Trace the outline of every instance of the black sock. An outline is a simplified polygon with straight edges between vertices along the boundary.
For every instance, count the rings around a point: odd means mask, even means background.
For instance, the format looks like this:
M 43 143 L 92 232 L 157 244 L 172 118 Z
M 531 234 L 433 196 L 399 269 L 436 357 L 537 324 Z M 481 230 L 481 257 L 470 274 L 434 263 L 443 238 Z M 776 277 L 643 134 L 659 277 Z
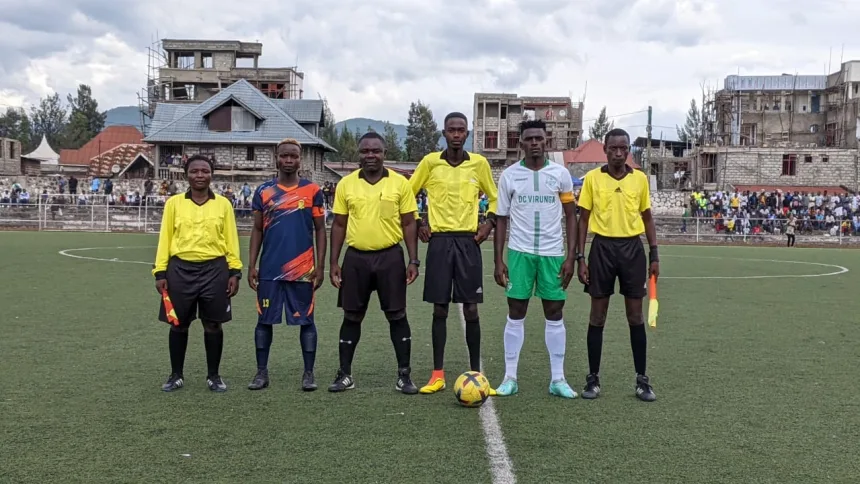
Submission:
M 603 339 L 603 326 L 599 326 L 589 325 L 587 335 L 587 349 L 589 364 L 589 373 L 596 375 L 599 373 L 602 351 Z
M 481 334 L 479 319 L 476 319 L 471 321 L 467 320 L 465 334 L 466 341 L 469 352 L 470 364 L 471 370 L 477 372 L 481 371 L 480 358 Z
M 640 375 L 646 375 L 646 369 L 647 338 L 644 324 L 638 324 L 640 325 L 630 326 L 630 340 L 633 353 L 634 365 L 636 373 Z
M 305 371 L 313 371 L 315 363 L 315 358 L 317 346 L 317 329 L 314 323 L 307 325 L 302 325 L 300 328 L 300 343 L 301 345 Z
M 340 332 L 339 353 L 341 370 L 348 375 L 351 375 L 351 366 L 357 345 L 359 341 L 361 333 L 361 324 L 344 319 Z
M 433 350 L 433 354 L 434 370 L 444 370 L 444 357 L 447 335 L 447 317 L 438 317 L 434 315 L 432 320 L 431 335 Z
M 390 326 L 390 335 L 394 348 L 399 369 L 410 367 L 411 353 L 411 330 L 407 318 L 403 318 L 395 320 L 389 322 Z
M 204 332 L 204 343 L 206 354 L 208 373 L 207 377 L 219 376 L 219 369 L 223 348 L 223 331 L 219 329 L 217 332 Z
M 266 370 L 269 356 L 270 349 L 273 338 L 273 326 L 266 324 L 258 324 L 255 329 L 255 339 L 256 357 L 258 370 Z
M 188 332 L 183 332 L 175 331 L 171 329 L 169 333 L 169 351 L 172 370 L 172 373 L 179 375 L 183 375 L 184 365 L 188 340 Z

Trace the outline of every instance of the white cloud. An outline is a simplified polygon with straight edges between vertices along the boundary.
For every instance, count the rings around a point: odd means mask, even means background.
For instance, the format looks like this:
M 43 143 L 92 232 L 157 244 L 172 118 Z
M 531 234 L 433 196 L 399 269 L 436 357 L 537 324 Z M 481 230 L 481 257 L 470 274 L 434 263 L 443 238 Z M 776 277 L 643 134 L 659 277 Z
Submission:
M 128 0 L 0 0 L 0 104 L 32 104 L 45 94 L 73 92 L 79 82 L 90 84 L 102 107 L 134 104 L 146 78 L 146 48 L 156 33 L 169 38 L 219 38 L 263 42 L 263 66 L 298 65 L 305 74 L 305 97 L 327 96 L 338 119 L 365 117 L 405 122 L 409 103 L 418 99 L 430 104 L 438 119 L 452 109 L 471 114 L 475 91 L 516 92 L 522 95 L 583 95 L 588 84 L 585 119 L 594 118 L 604 104 L 611 116 L 654 108 L 654 125 L 670 127 L 682 123 L 691 98 L 701 99 L 701 83 L 717 87 L 728 74 L 824 73 L 829 49 L 833 47 L 833 69 L 837 65 L 845 32 L 853 31 L 852 19 L 860 13 L 860 1 L 824 0 L 813 10 L 788 0 L 591 0 L 583 2 L 508 0 L 409 2 L 394 0 L 294 0 L 289 2 L 213 0 L 185 0 L 180 9 L 166 0 L 155 0 L 145 3 Z M 616 119 L 635 135 L 644 134 L 644 113 Z M 845 46 L 845 59 L 860 58 L 860 46 Z M 668 137 L 673 135 L 668 128 L 654 128 Z

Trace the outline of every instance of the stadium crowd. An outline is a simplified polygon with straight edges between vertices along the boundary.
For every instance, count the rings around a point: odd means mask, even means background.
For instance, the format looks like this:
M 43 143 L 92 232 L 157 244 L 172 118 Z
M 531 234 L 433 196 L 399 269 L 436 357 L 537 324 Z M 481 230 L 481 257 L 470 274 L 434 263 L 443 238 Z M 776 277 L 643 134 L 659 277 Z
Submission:
M 778 190 L 771 192 L 751 192 L 695 191 L 691 193 L 689 203 L 684 208 L 684 223 L 680 231 L 685 232 L 687 219 L 694 218 L 714 226 L 714 230 L 718 233 L 745 235 L 772 234 L 784 233 L 788 223 L 793 219 L 799 233 L 824 232 L 832 236 L 860 235 L 860 194 L 842 195 L 825 191 L 812 193 L 802 192 L 784 192 Z

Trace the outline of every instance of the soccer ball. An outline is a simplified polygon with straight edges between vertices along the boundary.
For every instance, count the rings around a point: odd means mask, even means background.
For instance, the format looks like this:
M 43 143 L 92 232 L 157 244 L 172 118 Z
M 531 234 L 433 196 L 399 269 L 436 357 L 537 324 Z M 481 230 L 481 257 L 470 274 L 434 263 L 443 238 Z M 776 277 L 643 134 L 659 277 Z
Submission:
M 482 406 L 489 396 L 491 386 L 485 376 L 479 372 L 473 371 L 468 371 L 459 376 L 454 384 L 454 393 L 460 405 L 473 408 Z

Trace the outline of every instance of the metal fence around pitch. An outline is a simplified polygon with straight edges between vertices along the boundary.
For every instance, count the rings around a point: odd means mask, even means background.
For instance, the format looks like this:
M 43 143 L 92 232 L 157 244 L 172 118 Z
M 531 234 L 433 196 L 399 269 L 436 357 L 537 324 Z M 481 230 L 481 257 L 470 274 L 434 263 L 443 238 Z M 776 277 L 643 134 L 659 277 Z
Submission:
M 139 203 L 124 204 L 112 203 L 109 197 L 102 195 L 90 195 L 85 201 L 67 194 L 63 195 L 42 195 L 25 203 L 0 203 L 0 230 L 17 230 L 157 233 L 160 228 L 164 202 L 167 197 L 154 196 L 141 199 Z M 787 240 L 784 223 L 778 220 L 758 219 L 737 220 L 732 228 L 724 222 L 719 223 L 710 218 L 666 216 L 655 216 L 658 239 L 670 243 L 711 244 L 761 244 L 765 245 L 784 244 Z M 799 220 L 796 231 L 796 244 L 835 245 L 860 245 L 860 231 L 852 221 L 847 221 L 846 227 L 835 229 L 829 224 L 813 221 L 808 223 Z M 243 205 L 235 208 L 237 225 L 240 233 L 247 233 L 252 229 L 253 219 L 250 209 Z M 330 226 L 333 215 L 327 210 L 327 222 Z

